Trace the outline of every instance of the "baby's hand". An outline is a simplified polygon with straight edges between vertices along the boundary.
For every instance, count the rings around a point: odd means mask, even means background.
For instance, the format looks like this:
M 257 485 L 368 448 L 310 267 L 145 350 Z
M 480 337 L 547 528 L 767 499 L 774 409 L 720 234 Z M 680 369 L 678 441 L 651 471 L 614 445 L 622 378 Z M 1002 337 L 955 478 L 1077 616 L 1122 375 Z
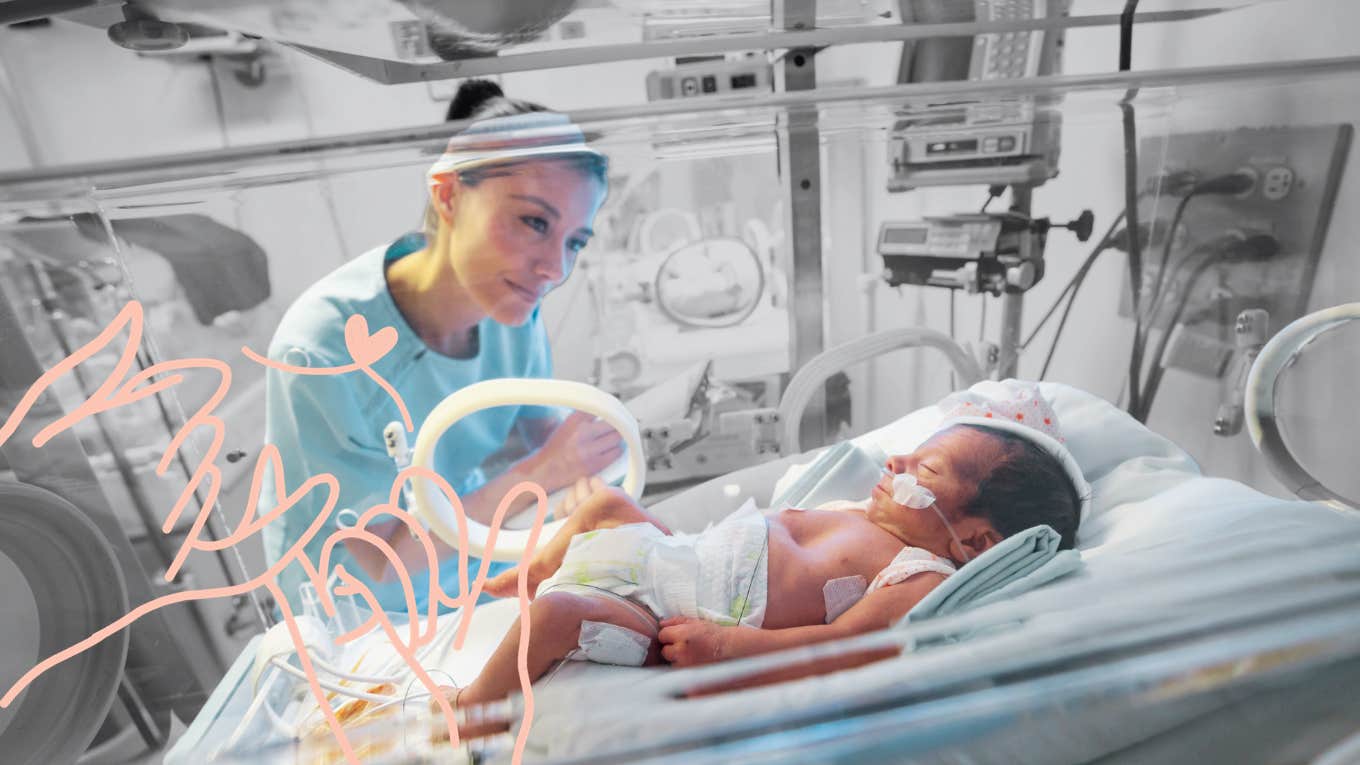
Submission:
M 728 642 L 732 629 L 702 620 L 684 617 L 675 617 L 661 621 L 658 639 L 662 645 L 661 653 L 665 660 L 677 667 L 692 666 L 719 661 L 728 657 Z
M 571 515 L 580 504 L 595 493 L 609 488 L 599 477 L 579 478 L 567 491 L 558 506 L 554 509 L 553 518 L 560 519 Z

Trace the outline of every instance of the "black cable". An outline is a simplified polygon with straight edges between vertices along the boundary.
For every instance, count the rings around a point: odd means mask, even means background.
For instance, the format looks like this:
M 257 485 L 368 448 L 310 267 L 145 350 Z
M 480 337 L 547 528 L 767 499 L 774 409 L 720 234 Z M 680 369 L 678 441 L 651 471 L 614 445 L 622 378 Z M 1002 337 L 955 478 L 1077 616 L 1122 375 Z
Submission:
M 1193 192 L 1182 197 L 1178 203 L 1171 219 L 1169 227 L 1164 234 L 1165 238 L 1162 249 L 1155 281 L 1150 295 L 1149 310 L 1145 315 L 1150 328 L 1155 319 L 1156 312 L 1161 300 L 1162 291 L 1168 283 L 1166 279 L 1170 255 L 1176 239 L 1176 233 L 1188 205 L 1195 196 Z
M 1150 412 L 1152 403 L 1165 372 L 1165 357 L 1171 334 L 1181 322 L 1195 287 L 1206 271 L 1213 265 L 1224 263 L 1262 262 L 1277 255 L 1281 246 L 1276 238 L 1266 233 L 1252 236 L 1228 235 L 1198 249 L 1179 265 L 1183 265 L 1199 252 L 1209 252 L 1207 256 L 1196 262 L 1189 278 L 1153 357 L 1145 388 L 1143 405 L 1138 414 L 1140 420 L 1146 420 Z
M 1135 13 L 1139 0 L 1126 0 L 1126 4 L 1120 19 L 1120 37 L 1119 68 L 1120 72 L 1131 70 L 1133 25 Z
M 1032 330 L 1028 337 L 1020 345 L 1021 350 L 1026 349 L 1056 311 L 1059 306 L 1068 295 L 1077 281 L 1075 274 L 1063 288 L 1048 309 L 1045 314 Z
M 1094 249 L 1074 278 L 1071 295 L 1060 319 L 1040 373 L 1038 380 L 1044 380 L 1059 343 L 1062 334 L 1081 287 L 1091 267 L 1099 256 L 1111 247 L 1108 241 Z
M 988 196 L 980 209 L 980 213 L 986 213 L 988 208 L 993 201 L 999 198 L 1005 193 L 1006 185 L 993 185 L 988 187 Z
M 1195 256 L 1204 251 L 1207 246 L 1212 247 L 1212 242 L 1207 245 L 1203 245 L 1197 248 L 1169 268 L 1169 272 L 1166 282 L 1167 287 L 1174 285 L 1179 279 L 1181 273 L 1195 261 Z M 1149 305 L 1147 315 L 1150 322 L 1161 310 L 1164 298 L 1169 294 L 1165 289 L 1157 296 L 1157 300 Z
M 1138 167 L 1135 113 L 1132 101 L 1138 93 L 1138 89 L 1130 89 L 1120 104 L 1123 121 L 1125 200 L 1125 216 L 1129 235 L 1128 262 L 1131 292 L 1131 303 L 1135 324 L 1134 342 L 1131 352 L 1128 372 L 1129 412 L 1133 413 L 1138 409 L 1141 402 L 1140 370 L 1142 365 L 1141 350 L 1138 340 L 1142 332 L 1140 304 L 1142 269 L 1142 248 L 1137 207 L 1139 195 L 1137 189 Z M 1131 22 L 1131 9 L 1137 4 L 1131 0 L 1125 11 Z
M 1045 379 L 1070 314 L 1085 279 L 1097 259 L 1102 254 L 1114 245 L 1114 229 L 1122 216 L 1121 214 L 1112 224 L 1110 229 L 1088 256 L 1069 283 L 1071 287 L 1071 295 L 1060 319 L 1052 340 L 1038 379 L 1041 381 Z
M 1224 251 L 1217 250 L 1197 263 L 1188 280 L 1184 291 L 1180 296 L 1166 329 L 1159 341 L 1155 351 L 1151 358 L 1152 362 L 1143 392 L 1142 406 L 1136 416 L 1140 422 L 1146 422 L 1165 370 L 1163 365 L 1170 338 L 1177 324 L 1181 318 L 1197 283 L 1208 269 L 1222 260 L 1225 255 Z
M 1020 346 L 1021 351 L 1027 348 L 1056 311 L 1062 301 L 1080 280 L 1079 277 L 1101 253 L 1112 245 L 1115 231 L 1119 224 L 1125 218 L 1122 211 L 1114 220 L 1075 274 L 1068 282 L 1041 319 L 1026 339 Z
M 1172 217 L 1169 228 L 1163 235 L 1164 239 L 1157 273 L 1149 295 L 1149 300 L 1146 311 L 1139 311 L 1138 291 L 1133 302 L 1135 329 L 1130 357 L 1130 386 L 1132 391 L 1136 385 L 1137 397 L 1131 392 L 1129 412 L 1141 421 L 1146 417 L 1138 414 L 1147 410 L 1144 400 L 1146 381 L 1140 383 L 1147 345 L 1162 304 L 1163 290 L 1174 283 L 1166 278 L 1171 251 L 1175 243 L 1177 231 L 1188 205 L 1195 195 L 1193 191 L 1180 198 Z M 1178 268 L 1188 262 L 1192 254 L 1178 264 Z M 1155 235 L 1150 231 L 1150 237 Z
M 1160 260 L 1146 310 L 1135 316 L 1135 344 L 1130 361 L 1136 361 L 1136 370 L 1141 373 L 1143 367 L 1147 343 L 1162 307 L 1166 289 L 1175 283 L 1175 279 L 1191 259 L 1193 253 L 1178 263 L 1174 269 L 1168 269 L 1171 251 L 1175 244 L 1177 231 L 1190 202 L 1198 196 L 1209 194 L 1240 194 L 1250 189 L 1255 183 L 1254 179 L 1238 172 L 1218 176 L 1194 184 L 1187 189 L 1177 204 L 1168 229 L 1163 233 L 1164 238 Z M 1149 410 L 1149 406 L 1140 400 L 1139 410 L 1145 413 Z M 1155 238 L 1156 221 L 1148 237 Z M 1146 395 L 1146 391 L 1140 389 L 1139 394 L 1140 399 Z
M 1055 355 L 1060 339 L 1077 296 L 1079 288 L 1084 278 L 1084 273 L 1083 278 L 1078 280 L 1064 309 L 1037 380 L 1042 381 L 1046 378 L 1047 372 Z

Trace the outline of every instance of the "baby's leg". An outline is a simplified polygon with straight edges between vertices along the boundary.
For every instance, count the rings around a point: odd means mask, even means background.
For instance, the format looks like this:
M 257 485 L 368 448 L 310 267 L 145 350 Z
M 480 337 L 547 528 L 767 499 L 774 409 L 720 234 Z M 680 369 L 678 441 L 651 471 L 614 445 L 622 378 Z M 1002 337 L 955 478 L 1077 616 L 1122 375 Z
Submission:
M 532 682 L 544 675 L 554 663 L 563 659 L 577 648 L 582 622 L 587 621 L 610 623 L 653 637 L 646 664 L 660 663 L 659 643 L 655 640 L 656 626 L 629 606 L 609 598 L 554 591 L 546 593 L 531 604 L 528 614 L 530 630 L 527 658 L 528 676 Z M 517 620 L 474 682 L 458 694 L 458 703 L 463 706 L 501 699 L 521 688 L 518 667 L 520 624 Z M 474 736 L 498 731 L 488 729 L 478 729 Z
M 625 492 L 610 487 L 597 491 L 579 505 L 556 534 L 536 552 L 528 565 L 527 575 L 529 597 L 533 597 L 539 584 L 554 574 L 560 566 L 566 554 L 573 535 L 635 523 L 650 523 L 669 536 L 673 532 L 639 505 Z M 510 597 L 517 593 L 518 567 L 513 567 L 488 580 L 483 590 L 495 597 Z

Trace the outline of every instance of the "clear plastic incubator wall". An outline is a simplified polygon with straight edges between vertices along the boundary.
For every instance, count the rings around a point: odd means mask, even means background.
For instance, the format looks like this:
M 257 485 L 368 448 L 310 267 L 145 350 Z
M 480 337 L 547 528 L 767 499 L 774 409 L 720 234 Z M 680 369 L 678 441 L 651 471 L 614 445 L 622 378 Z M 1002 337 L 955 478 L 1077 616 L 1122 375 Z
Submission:
M 1339 763 L 1360 761 L 1360 444 L 1354 386 L 1360 378 L 1360 176 L 1353 129 L 1360 116 L 1360 11 L 1340 1 L 965 0 L 470 3 L 165 0 L 114 7 L 93 2 L 37 27 L 21 2 L 0 2 L 0 81 L 18 158 L 0 170 L 0 742 L 4 762 L 328 763 L 487 762 Z M 345 325 L 352 377 L 368 374 L 370 433 L 303 430 L 304 450 L 350 438 L 383 475 L 438 466 L 462 446 L 446 429 L 468 414 L 583 411 L 616 429 L 623 446 L 606 461 L 550 461 L 497 533 L 463 522 L 424 478 L 394 484 L 391 500 L 465 575 L 437 609 L 424 573 L 409 594 L 413 612 L 379 610 L 334 570 L 292 579 L 271 566 L 260 502 L 279 375 L 323 374 L 330 361 L 271 353 L 284 313 L 324 276 L 374 253 L 427 247 L 431 167 L 468 123 L 437 121 L 462 81 L 476 76 L 564 114 L 576 138 L 607 157 L 607 194 L 573 270 L 535 311 L 551 349 L 551 377 L 574 385 L 498 382 L 432 411 L 395 406 L 379 360 L 412 326 Z M 886 628 L 692 666 L 612 661 L 626 645 L 592 653 L 585 627 L 567 659 L 493 703 L 454 703 L 520 628 L 533 587 L 496 598 L 466 588 L 545 544 L 587 499 L 574 480 L 594 474 L 678 535 L 703 533 L 752 505 L 771 516 L 871 495 L 890 456 L 911 454 L 947 424 L 942 398 L 1010 379 L 1036 383 L 1080 475 L 1084 505 L 1071 550 L 1021 548 L 1026 533 L 951 564 L 945 583 Z M 89 49 L 91 58 L 210 78 L 221 140 L 143 145 L 98 156 L 54 148 L 72 132 L 47 63 Z M 536 444 L 516 430 L 487 458 L 445 481 L 469 505 L 486 486 L 505 493 Z M 366 506 L 330 508 L 317 540 L 364 528 Z M 663 622 L 633 602 L 652 633 L 624 630 L 653 652 Z

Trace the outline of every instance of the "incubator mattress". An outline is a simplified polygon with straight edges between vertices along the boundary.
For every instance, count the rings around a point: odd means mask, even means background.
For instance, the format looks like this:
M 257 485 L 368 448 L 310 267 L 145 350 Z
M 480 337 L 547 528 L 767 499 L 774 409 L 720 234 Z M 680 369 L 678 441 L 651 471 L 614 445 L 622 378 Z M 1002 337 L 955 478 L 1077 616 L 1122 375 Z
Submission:
M 1302 592 L 1321 597 L 1328 587 L 1356 590 L 1358 519 L 1320 505 L 1274 498 L 1232 481 L 1204 477 L 1188 454 L 1103 400 L 1065 385 L 1043 384 L 1044 394 L 1055 403 L 1069 445 L 1093 488 L 1092 512 L 1077 538 L 1085 565 L 1079 574 L 1005 603 L 988 605 L 967 616 L 1023 614 L 1009 626 L 969 640 L 822 677 L 698 699 L 675 699 L 675 691 L 702 675 L 696 672 L 572 665 L 539 687 L 528 753 L 539 758 L 580 757 L 699 738 L 717 740 L 721 732 L 748 722 L 805 714 L 812 708 L 850 707 L 874 698 L 899 698 L 909 688 L 936 689 L 956 683 L 992 684 L 988 678 L 1022 665 L 1032 667 L 1048 656 L 1055 664 L 1142 640 L 1167 639 L 1212 629 L 1228 614 L 1271 613 L 1298 603 Z M 970 762 L 1078 762 L 1102 756 L 1224 704 L 1222 698 L 1204 694 L 1170 697 L 1131 716 L 1125 706 L 1101 718 L 1096 704 L 1065 728 L 1047 715 L 1047 723 L 1016 734 L 1013 719 L 988 723 L 973 710 L 966 731 Z M 653 510 L 677 529 L 697 529 L 723 516 L 748 495 L 766 503 L 789 459 L 724 476 L 657 505 Z M 936 428 L 939 413 L 928 407 L 856 440 L 894 454 L 911 450 Z M 921 733 L 923 743 L 939 736 L 938 720 Z M 1121 661 L 1110 657 L 1096 672 L 1107 676 Z M 1327 554 L 1328 540 L 1350 540 Z

